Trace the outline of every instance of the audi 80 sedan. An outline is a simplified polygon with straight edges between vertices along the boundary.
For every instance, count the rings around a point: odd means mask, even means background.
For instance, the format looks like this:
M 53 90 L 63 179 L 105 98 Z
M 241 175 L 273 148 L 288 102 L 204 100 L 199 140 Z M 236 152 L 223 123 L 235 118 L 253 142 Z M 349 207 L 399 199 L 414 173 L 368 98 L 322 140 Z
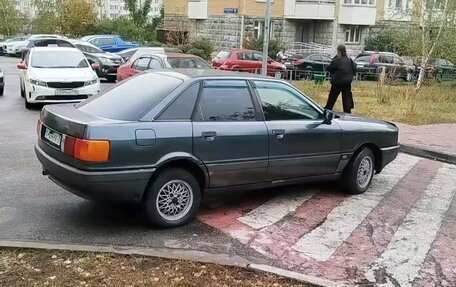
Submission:
M 391 123 L 343 114 L 335 114 L 322 108 L 286 82 L 256 75 L 214 70 L 156 70 L 141 73 L 81 103 L 44 106 L 37 127 L 39 138 L 35 148 L 37 156 L 43 167 L 43 174 L 72 193 L 88 199 L 138 202 L 144 206 L 146 215 L 153 225 L 161 227 L 175 227 L 189 222 L 196 214 L 204 192 L 222 190 L 264 188 L 320 180 L 340 180 L 345 190 L 351 194 L 360 194 L 368 189 L 375 173 L 379 172 L 398 155 L 398 129 Z

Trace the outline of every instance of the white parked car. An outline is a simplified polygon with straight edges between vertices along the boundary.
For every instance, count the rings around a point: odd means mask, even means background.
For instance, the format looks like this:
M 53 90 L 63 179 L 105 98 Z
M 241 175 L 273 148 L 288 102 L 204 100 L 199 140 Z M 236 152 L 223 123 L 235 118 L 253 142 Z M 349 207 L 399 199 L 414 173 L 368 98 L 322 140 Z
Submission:
M 26 108 L 31 108 L 34 103 L 49 103 L 72 102 L 78 102 L 98 93 L 100 89 L 100 85 L 98 77 L 93 69 L 98 69 L 97 64 L 90 65 L 87 59 L 81 51 L 75 48 L 51 47 L 37 47 L 31 49 L 24 61 L 16 66 L 21 70 L 20 77 L 21 96 L 25 98 L 25 104 Z
M 5 83 L 4 78 L 4 74 L 2 69 L 0 66 L 0 96 L 2 96 L 4 92 L 4 87 Z
M 20 56 L 22 52 L 22 48 L 23 49 L 28 46 L 29 40 L 29 39 L 48 38 L 66 38 L 64 37 L 59 35 L 39 34 L 34 34 L 25 39 L 21 39 L 20 37 L 18 41 L 11 41 L 7 43 L 4 47 L 4 53 L 9 55 L 12 56 Z

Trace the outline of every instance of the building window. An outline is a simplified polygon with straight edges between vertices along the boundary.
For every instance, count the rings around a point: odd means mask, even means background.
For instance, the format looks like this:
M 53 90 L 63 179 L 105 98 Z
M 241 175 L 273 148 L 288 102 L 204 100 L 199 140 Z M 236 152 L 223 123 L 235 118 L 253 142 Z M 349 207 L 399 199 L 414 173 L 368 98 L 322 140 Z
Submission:
M 389 7 L 392 8 L 401 8 L 403 7 L 402 0 L 390 0 L 389 3 Z
M 362 5 L 375 6 L 375 0 L 344 0 L 344 4 L 353 5 Z M 392 1 L 394 0 L 389 0 Z
M 264 32 L 264 21 L 255 21 L 254 26 L 254 33 L 255 39 L 259 39 L 263 36 Z M 270 21 L 270 27 L 269 31 L 270 39 L 273 39 L 274 37 L 274 21 Z
M 345 32 L 345 43 L 354 43 L 352 44 L 360 43 L 362 27 L 356 26 L 351 26 L 353 27 L 349 27 Z

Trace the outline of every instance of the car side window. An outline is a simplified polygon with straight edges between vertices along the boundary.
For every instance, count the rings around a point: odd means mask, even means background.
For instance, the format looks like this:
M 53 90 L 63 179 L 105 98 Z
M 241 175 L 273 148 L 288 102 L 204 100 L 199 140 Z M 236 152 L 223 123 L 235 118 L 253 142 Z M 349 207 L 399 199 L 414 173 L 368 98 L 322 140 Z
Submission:
M 243 56 L 243 60 L 253 60 L 253 54 L 251 53 L 244 53 Z
M 261 103 L 266 121 L 293 120 L 315 120 L 321 118 L 321 114 L 310 101 L 306 100 L 303 96 L 286 85 L 282 83 L 259 81 L 254 81 L 255 88 L 261 101 Z
M 312 55 L 311 57 L 310 55 L 310 60 L 313 61 L 321 61 L 321 59 L 319 55 Z
M 155 58 L 151 58 L 148 66 L 148 69 L 161 69 L 163 68 L 161 63 L 159 59 Z
M 256 121 L 256 116 L 255 111 L 250 92 L 246 81 L 240 80 L 205 80 L 201 96 L 196 110 L 195 120 L 200 121 Z
M 148 65 L 149 65 L 150 58 L 146 57 L 144 57 L 136 60 L 132 65 L 132 69 L 139 70 L 139 71 L 143 71 L 148 69 Z
M 200 82 L 193 84 L 189 87 L 171 103 L 167 109 L 160 115 L 159 120 L 190 120 L 194 109 L 200 86 Z
M 396 56 L 394 58 L 394 63 L 396 64 L 403 65 L 404 63 L 401 58 L 400 58 Z
M 258 61 L 263 61 L 263 55 L 259 53 L 253 53 L 253 60 Z
M 100 45 L 99 39 L 95 38 L 96 39 L 89 40 L 88 42 L 98 47 L 102 45 Z
M 99 41 L 100 46 L 104 46 L 115 45 L 115 41 L 114 38 L 100 38 Z

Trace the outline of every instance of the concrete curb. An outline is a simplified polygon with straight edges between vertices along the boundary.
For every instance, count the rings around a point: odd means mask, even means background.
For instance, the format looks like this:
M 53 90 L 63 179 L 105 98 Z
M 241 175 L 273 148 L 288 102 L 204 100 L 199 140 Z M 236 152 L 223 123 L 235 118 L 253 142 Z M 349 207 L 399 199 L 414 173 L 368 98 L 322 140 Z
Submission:
M 112 253 L 124 255 L 138 255 L 172 259 L 193 261 L 207 263 L 245 268 L 257 272 L 267 272 L 287 278 L 293 279 L 301 282 L 324 287 L 340 287 L 349 285 L 336 283 L 328 280 L 299 273 L 267 265 L 253 263 L 252 261 L 247 258 L 241 256 L 224 254 L 213 254 L 202 251 L 162 248 L 151 248 L 143 247 L 121 246 L 91 245 L 69 244 L 38 242 L 16 241 L 0 240 L 0 248 L 25 248 L 34 249 L 57 250 L 61 250 L 85 252 L 89 252 Z
M 439 161 L 446 162 L 444 163 L 456 164 L 456 155 L 452 155 L 441 152 L 420 148 L 410 145 L 404 144 L 400 144 L 400 151 L 405 153 L 422 157 Z

